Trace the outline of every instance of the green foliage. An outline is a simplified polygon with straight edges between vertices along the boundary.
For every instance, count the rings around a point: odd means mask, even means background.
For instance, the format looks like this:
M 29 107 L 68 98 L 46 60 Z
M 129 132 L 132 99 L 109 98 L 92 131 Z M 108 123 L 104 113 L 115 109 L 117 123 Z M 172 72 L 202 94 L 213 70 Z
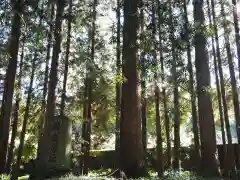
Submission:
M 1 174 L 0 176 L 0 180 L 10 180 L 10 176 L 6 174 Z
M 179 172 L 171 170 L 170 170 L 166 172 L 164 172 L 164 178 L 162 179 L 171 180 L 198 180 L 199 178 L 199 180 L 201 179 L 194 174 L 194 173 L 187 171 L 183 171 Z

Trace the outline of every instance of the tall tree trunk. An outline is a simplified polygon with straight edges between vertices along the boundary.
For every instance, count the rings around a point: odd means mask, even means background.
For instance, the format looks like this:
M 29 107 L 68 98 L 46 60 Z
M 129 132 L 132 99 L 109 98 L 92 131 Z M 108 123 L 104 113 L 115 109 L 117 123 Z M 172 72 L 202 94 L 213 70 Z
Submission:
M 223 166 L 225 170 L 226 164 L 225 158 L 226 156 L 226 141 L 225 134 L 224 123 L 223 114 L 222 101 L 221 97 L 222 93 L 220 90 L 220 85 L 218 73 L 218 66 L 217 62 L 215 49 L 214 44 L 214 40 L 212 37 L 212 46 L 214 66 L 215 77 L 216 81 L 217 97 L 218 103 L 219 115 L 221 127 L 221 131 L 223 147 L 223 155 L 222 153 L 223 159 Z
M 60 50 L 61 45 L 62 19 L 64 8 L 64 2 L 60 0 L 56 2 L 57 6 L 56 19 L 54 31 L 54 39 L 53 52 L 51 65 L 49 81 L 48 88 L 48 93 L 46 109 L 46 113 L 44 126 L 43 143 L 44 144 L 40 149 L 40 157 L 39 155 L 40 164 L 41 172 L 38 172 L 40 176 L 41 176 L 45 175 L 47 168 L 48 162 L 52 164 L 55 164 L 56 160 L 57 144 L 57 140 L 60 122 L 54 122 L 54 114 L 56 103 L 55 105 L 56 96 L 55 92 L 57 83 L 57 72 Z
M 50 13 L 50 17 L 49 30 L 47 33 L 47 48 L 46 53 L 47 51 L 46 58 L 45 71 L 44 75 L 44 79 L 43 92 L 42 103 L 41 107 L 42 109 L 42 113 L 43 117 L 40 118 L 39 127 L 38 148 L 37 151 L 37 158 L 38 160 L 41 144 L 39 143 L 42 143 L 42 139 L 44 131 L 44 118 L 46 103 L 47 88 L 49 76 L 49 65 L 50 55 L 52 44 L 52 35 L 53 27 L 54 9 L 54 5 L 49 5 Z
M 92 118 L 92 94 L 93 88 L 92 90 L 93 81 L 94 63 L 95 57 L 94 59 L 95 53 L 95 43 L 96 25 L 96 16 L 97 14 L 96 9 L 98 1 L 97 0 L 93 0 L 93 7 L 92 18 L 91 37 L 91 54 L 90 61 L 88 65 L 88 74 L 89 72 L 87 79 L 88 86 L 87 99 L 87 118 L 86 133 L 86 137 L 85 141 L 88 143 L 85 143 L 84 161 L 83 174 L 86 175 L 88 174 L 89 162 L 89 158 L 91 143 L 91 136 Z
M 172 164 L 171 159 L 171 147 L 170 130 L 170 122 L 168 114 L 167 100 L 166 91 L 166 89 L 164 85 L 162 90 L 163 98 L 163 106 L 164 110 L 165 128 L 166 133 L 167 149 L 167 166 L 170 168 Z M 162 33 L 161 29 L 162 19 L 161 20 L 162 15 L 160 9 L 161 5 L 159 0 L 158 1 L 158 20 L 159 40 L 159 50 L 160 54 L 161 72 L 161 80 L 163 85 L 165 82 L 164 65 L 163 51 L 162 38 Z
M 17 159 L 16 164 L 13 170 L 13 174 L 12 175 L 11 180 L 17 180 L 18 178 L 20 165 L 21 163 L 23 149 L 24 145 L 24 141 L 26 133 L 28 120 L 29 119 L 30 105 L 32 96 L 33 86 L 35 72 L 36 66 L 37 54 L 37 50 L 35 50 L 34 57 L 32 61 L 32 70 L 30 79 L 30 83 L 29 85 L 27 99 L 25 109 L 25 113 L 24 115 L 22 129 L 20 137 L 20 142 L 19 147 L 17 153 Z
M 9 43 L 9 62 L 6 73 L 4 85 L 4 90 L 2 103 L 0 119 L 0 170 L 0 174 L 5 172 L 5 168 L 6 158 L 8 142 L 9 135 L 10 117 L 11 115 L 12 101 L 14 89 L 14 85 L 16 72 L 18 55 L 19 47 L 19 42 L 21 31 L 21 21 L 23 10 L 22 3 L 23 5 L 23 0 L 16 0 L 13 6 L 13 12 L 15 12 L 12 21 L 11 33 Z
M 42 103 L 42 107 L 43 111 L 45 111 L 46 101 L 47 90 L 49 75 L 49 64 L 51 51 L 52 45 L 52 39 L 54 24 L 54 15 L 55 9 L 53 3 L 52 5 L 50 4 L 48 8 L 49 8 L 50 13 L 49 22 L 49 29 L 47 33 L 47 42 L 46 59 L 45 68 L 44 77 L 43 92 Z
M 157 147 L 157 167 L 158 177 L 161 177 L 164 171 L 163 162 L 163 152 L 162 141 L 163 143 L 162 136 L 162 130 L 160 118 L 160 111 L 159 113 L 160 105 L 160 90 L 158 86 L 155 86 L 155 107 L 156 121 L 156 125 L 157 139 L 156 143 Z
M 224 33 L 225 45 L 227 53 L 227 57 L 229 66 L 230 77 L 231 81 L 232 94 L 233 100 L 234 112 L 236 124 L 236 130 L 237 134 L 238 144 L 240 143 L 240 118 L 239 101 L 237 89 L 237 84 L 235 74 L 234 66 L 233 62 L 233 58 L 231 50 L 230 39 L 229 41 L 229 36 L 226 25 L 226 15 L 224 7 L 224 2 L 221 0 L 221 16 L 223 17 L 224 25 L 223 24 L 224 29 Z M 239 165 L 239 156 L 236 160 L 237 166 Z
M 238 65 L 239 75 L 239 79 L 240 77 L 240 41 L 239 26 L 239 18 L 237 14 L 237 11 L 238 13 L 239 9 L 237 9 L 237 2 L 236 0 L 232 0 L 233 10 L 233 18 L 234 22 L 235 36 L 236 41 L 237 53 Z
M 141 132 L 140 106 L 140 98 L 138 94 L 139 82 L 139 76 L 137 68 L 138 63 L 137 56 L 137 42 L 138 22 L 138 18 L 137 13 L 139 0 L 132 0 L 130 1 L 124 1 L 124 17 L 123 40 L 123 74 L 126 79 L 122 86 L 121 118 L 120 125 L 120 169 L 126 173 L 127 177 L 138 177 L 142 175 L 145 171 L 141 163 L 143 159 L 143 152 Z
M 13 158 L 13 154 L 15 145 L 15 139 L 17 134 L 17 130 L 19 115 L 19 107 L 21 99 L 21 84 L 23 64 L 24 54 L 24 50 L 25 44 L 23 41 L 22 45 L 21 58 L 20 56 L 19 70 L 18 81 L 16 93 L 16 99 L 13 116 L 12 128 L 12 132 L 10 144 L 6 166 L 6 169 L 7 173 L 10 173 L 11 169 L 12 162 Z
M 72 13 L 72 0 L 70 0 L 69 3 L 68 19 L 67 30 L 68 28 L 67 33 L 67 45 L 66 49 L 65 64 L 64 76 L 63 85 L 63 89 L 61 97 L 60 111 L 60 115 L 63 116 L 64 114 L 65 105 L 66 93 L 67 77 L 68 73 L 69 59 L 70 50 L 71 36 L 71 25 L 73 16 Z
M 184 0 L 184 16 L 185 22 L 184 26 L 186 38 L 187 46 L 187 53 L 188 65 L 187 65 L 189 76 L 189 87 L 191 98 L 192 117 L 194 141 L 194 154 L 195 166 L 194 168 L 198 173 L 200 169 L 199 163 L 200 165 L 200 155 L 199 132 L 198 119 L 197 115 L 196 100 L 196 93 L 194 87 L 194 78 L 192 66 L 191 46 L 189 34 L 189 23 L 187 11 L 187 4 L 186 0 Z
M 219 43 L 218 32 L 216 24 L 215 17 L 214 2 L 212 2 L 212 7 L 213 23 L 215 24 L 212 24 L 211 11 L 210 7 L 209 0 L 207 0 L 208 10 L 208 17 L 211 25 L 213 29 L 214 27 L 215 32 L 214 37 L 213 37 L 211 37 L 212 45 L 213 56 L 214 64 L 215 76 L 216 80 L 217 94 L 218 99 L 219 113 L 221 126 L 222 138 L 223 144 L 225 147 L 226 142 L 224 126 L 224 120 L 225 120 L 226 124 L 229 120 L 228 119 L 228 112 L 226 100 L 225 95 L 225 91 L 223 75 L 221 58 L 220 51 Z M 223 104 L 224 112 L 223 114 L 222 106 L 222 102 L 223 100 Z M 216 50 L 214 45 L 215 44 L 216 41 Z M 218 77 L 218 69 L 219 71 L 219 76 Z M 219 81 L 219 77 L 220 76 L 220 83 Z M 223 121 L 223 116 L 224 114 L 224 119 Z M 214 43 L 214 38 L 215 37 L 215 41 Z M 221 86 L 221 91 L 220 88 L 220 84 Z
M 145 162 L 144 165 L 147 165 L 146 159 L 147 153 L 147 108 L 146 89 L 146 75 L 147 77 L 146 71 L 145 54 L 144 49 L 141 49 L 140 61 L 141 69 L 141 107 L 141 111 L 142 129 L 142 141 L 144 157 Z M 143 0 L 141 0 L 140 3 L 141 8 L 140 13 L 140 35 L 140 41 L 143 45 L 144 43 L 145 36 L 144 33 L 144 4 Z
M 231 82 L 233 96 L 233 100 L 235 115 L 237 131 L 238 138 L 238 142 L 240 142 L 240 136 L 238 128 L 240 119 L 239 104 L 236 82 L 234 67 L 233 61 L 233 57 L 231 51 L 230 41 L 229 38 L 229 33 L 228 35 L 226 24 L 225 22 L 224 24 L 224 31 L 225 45 L 227 53 L 228 62 L 229 66 L 229 70 L 230 74 Z M 224 4 L 221 0 L 221 16 L 225 19 L 222 19 L 226 22 L 226 16 L 224 6 Z
M 89 73 L 87 70 L 84 82 L 84 97 L 83 110 L 83 114 L 82 131 L 82 135 L 81 135 L 83 140 L 86 141 L 87 131 L 88 120 L 87 116 L 88 104 L 88 84 L 89 86 L 88 73 Z M 84 165 L 85 167 L 84 161 L 85 155 L 84 157 L 86 150 L 86 142 L 83 142 L 81 145 L 81 149 L 82 155 L 80 159 L 79 166 L 80 167 L 79 170 L 80 174 L 83 175 Z M 91 33 L 89 29 L 88 36 L 89 36 L 88 41 L 88 52 L 90 52 L 91 48 L 91 40 L 90 35 Z
M 152 55 L 153 53 L 153 58 L 154 74 L 155 92 L 155 115 L 157 139 L 156 143 L 157 149 L 156 147 L 157 153 L 157 168 L 158 176 L 161 177 L 163 173 L 163 156 L 162 137 L 162 130 L 160 118 L 160 111 L 159 113 L 160 107 L 160 91 L 158 85 L 158 66 L 156 50 L 157 46 L 156 40 L 155 36 L 156 38 L 156 19 L 155 15 L 156 13 L 155 4 L 155 0 L 152 0 L 152 26 L 153 24 L 152 30 L 152 34 L 153 50 Z
M 226 170 L 231 173 L 230 174 L 234 175 L 235 174 L 234 163 L 234 156 L 233 158 L 234 153 L 232 143 L 232 138 L 230 126 L 228 111 L 226 96 L 224 77 L 223 73 L 221 56 L 219 42 L 219 38 L 216 20 L 215 7 L 215 5 L 214 0 L 211 0 L 212 13 L 213 17 L 213 26 L 215 34 L 215 38 L 217 54 L 217 62 L 215 56 L 214 58 L 214 62 L 216 78 L 217 80 L 217 71 L 218 69 L 220 78 L 221 94 L 221 98 L 219 94 L 218 97 L 219 95 L 218 99 L 222 98 L 224 115 L 225 126 L 227 133 L 228 144 L 227 153 L 224 157 L 224 165 L 226 165 Z M 226 143 L 225 140 L 224 123 L 222 119 L 221 121 L 221 115 L 220 118 L 221 122 L 221 126 L 223 145 L 225 146 Z M 219 109 L 221 105 L 221 102 L 219 99 Z M 209 10 L 210 12 L 210 8 L 209 1 L 206 2 L 208 2 Z M 214 40 L 212 38 L 212 44 L 214 44 Z M 226 147 L 224 147 L 224 151 L 226 151 Z
M 174 90 L 174 155 L 173 168 L 177 170 L 180 170 L 180 118 L 179 99 L 179 95 L 177 77 L 177 73 L 176 69 L 177 67 L 177 63 L 176 48 L 174 34 L 174 25 L 173 20 L 172 5 L 172 1 L 170 1 L 169 4 L 170 23 L 170 38 L 172 45 L 171 49 L 172 53 L 172 74 Z
M 115 148 L 116 158 L 116 167 L 120 166 L 119 165 L 119 157 L 120 139 L 120 121 L 121 103 L 121 84 L 118 80 L 116 83 L 116 130 L 115 136 L 116 136 Z M 116 67 L 117 69 L 116 74 L 118 78 L 121 77 L 121 18 L 121 4 L 120 0 L 117 0 L 117 9 L 116 13 L 117 23 L 117 37 L 116 56 Z
M 206 39 L 204 33 L 204 26 L 205 24 L 203 8 L 203 0 L 198 1 L 194 1 L 193 6 L 194 4 L 194 11 L 195 33 L 195 56 L 196 60 L 195 60 L 197 83 L 198 106 L 199 114 L 200 132 L 202 156 L 201 161 L 201 170 L 202 175 L 206 177 L 211 176 L 218 176 L 219 174 L 217 167 L 216 156 L 215 158 L 216 150 L 216 139 L 214 119 L 213 112 L 212 104 L 211 95 L 209 91 L 210 85 L 210 75 L 208 54 L 206 50 Z
M 87 101 L 88 89 L 88 85 L 87 78 L 85 78 L 84 83 L 84 96 L 83 113 L 83 120 L 84 120 L 82 124 L 82 135 L 81 135 L 83 140 L 87 139 L 86 138 L 86 133 L 87 135 L 86 129 L 87 131 L 86 127 L 88 122 L 87 119 Z M 83 154 L 80 159 L 79 166 L 79 174 L 81 175 L 83 174 L 84 160 L 85 145 L 85 141 L 84 143 L 82 143 L 81 147 L 81 151 Z

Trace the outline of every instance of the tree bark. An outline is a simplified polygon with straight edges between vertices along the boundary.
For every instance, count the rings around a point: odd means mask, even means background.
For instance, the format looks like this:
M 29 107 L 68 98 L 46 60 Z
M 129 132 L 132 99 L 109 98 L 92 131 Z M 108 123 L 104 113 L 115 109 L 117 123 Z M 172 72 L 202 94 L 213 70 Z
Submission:
M 211 95 L 209 91 L 210 85 L 210 78 L 209 63 L 208 54 L 206 50 L 206 39 L 204 33 L 205 29 L 204 28 L 205 22 L 204 18 L 203 5 L 203 0 L 193 2 L 194 10 L 195 34 L 195 56 L 196 60 L 195 60 L 197 83 L 198 107 L 199 113 L 200 133 L 202 158 L 201 156 L 201 172 L 204 177 L 218 176 L 219 174 L 217 167 L 216 156 L 215 158 L 216 150 L 216 140 L 214 119 L 213 112 L 212 104 Z
M 170 168 L 172 164 L 171 160 L 172 158 L 171 147 L 170 130 L 170 122 L 168 114 L 167 99 L 166 92 L 166 88 L 164 85 L 165 81 L 164 66 L 163 50 L 162 39 L 162 33 L 161 29 L 162 19 L 161 20 L 162 15 L 160 9 L 161 9 L 161 5 L 159 0 L 158 1 L 158 18 L 159 24 L 158 22 L 159 38 L 159 51 L 161 67 L 161 79 L 163 86 L 162 90 L 163 98 L 164 116 L 165 121 L 165 125 L 167 149 L 167 164 L 168 168 Z
M 16 164 L 13 170 L 13 174 L 12 175 L 11 180 L 17 180 L 18 178 L 19 172 L 22 156 L 23 149 L 24 145 L 24 141 L 26 133 L 28 120 L 29 118 L 30 107 L 32 95 L 33 87 L 34 78 L 36 67 L 37 54 L 37 50 L 35 50 L 34 57 L 32 61 L 32 70 L 30 79 L 30 83 L 29 85 L 27 99 L 25 109 L 25 113 L 24 115 L 22 129 L 20 137 L 20 142 L 19 147 L 17 153 L 17 157 Z
M 162 141 L 163 143 L 162 136 L 162 129 L 161 125 L 159 109 L 160 109 L 160 103 L 159 105 L 160 99 L 160 91 L 158 86 L 156 86 L 155 89 L 155 107 L 156 121 L 157 142 L 156 140 L 157 147 L 157 167 L 158 177 L 160 177 L 162 176 L 164 171 L 163 163 L 164 159 L 163 156 L 163 152 Z
M 10 117 L 11 115 L 12 101 L 14 89 L 14 85 L 16 72 L 18 55 L 19 47 L 19 42 L 21 31 L 21 18 L 23 12 L 23 8 L 22 6 L 23 0 L 17 0 L 14 4 L 13 8 L 14 14 L 12 21 L 11 33 L 9 43 L 9 62 L 6 73 L 4 85 L 4 90 L 2 103 L 0 119 L 0 158 L 1 156 L 0 163 L 0 174 L 5 172 L 6 158 L 8 142 L 9 135 Z
M 142 164 L 143 158 L 143 152 L 141 132 L 140 106 L 140 98 L 138 93 L 139 83 L 139 76 L 137 68 L 138 63 L 137 56 L 137 41 L 138 23 L 138 19 L 137 12 L 139 3 L 138 0 L 132 0 L 130 1 L 124 1 L 124 17 L 123 40 L 123 75 L 126 80 L 124 82 L 122 86 L 122 95 L 121 110 L 120 133 L 120 169 L 125 173 L 127 177 L 137 178 L 141 176 L 145 172 Z
M 51 12 L 50 13 L 50 17 L 49 30 L 47 33 L 47 49 L 45 69 L 44 78 L 43 93 L 41 109 L 42 107 L 42 112 L 43 116 L 45 114 L 46 102 L 47 88 L 49 77 L 49 65 L 50 55 L 52 44 L 52 35 L 53 27 L 54 9 L 54 5 L 50 5 L 49 8 Z M 39 128 L 39 134 L 38 145 L 37 154 L 37 158 L 38 160 L 40 149 L 41 143 L 44 131 L 44 117 L 42 117 L 41 119 L 40 117 Z
M 155 114 L 156 128 L 157 138 L 156 143 L 157 149 L 156 147 L 157 153 L 157 167 L 158 177 L 161 177 L 163 173 L 163 156 L 162 137 L 162 130 L 160 118 L 160 111 L 159 113 L 160 107 L 160 90 L 158 86 L 158 66 L 156 50 L 157 46 L 156 39 L 155 40 L 156 34 L 156 19 L 155 15 L 156 13 L 155 4 L 155 0 L 152 0 L 152 26 L 153 24 L 152 31 L 152 36 L 153 48 L 152 52 L 153 58 L 154 74 L 155 92 Z
M 69 3 L 68 19 L 67 30 L 67 43 L 65 59 L 65 65 L 64 76 L 63 85 L 63 89 L 61 97 L 60 111 L 60 115 L 63 116 L 64 114 L 65 105 L 66 93 L 67 78 L 69 66 L 69 56 L 70 52 L 71 38 L 71 27 L 73 15 L 72 14 L 72 0 L 70 0 Z
M 145 162 L 144 164 L 146 167 L 147 163 L 146 161 L 147 151 L 147 108 L 146 89 L 146 75 L 147 77 L 146 70 L 145 55 L 144 48 L 142 48 L 141 51 L 142 51 L 140 55 L 141 76 L 141 111 L 142 129 L 142 141 L 144 157 Z M 144 4 L 143 0 L 141 0 L 140 3 L 141 8 L 140 13 L 140 35 L 140 43 L 144 44 L 145 35 L 144 34 Z
M 88 72 L 87 70 L 86 75 L 84 82 L 84 96 L 83 111 L 83 115 L 82 132 L 82 138 L 84 141 L 81 146 L 81 151 L 83 155 L 81 156 L 79 164 L 80 170 L 80 174 L 83 175 L 84 166 L 84 155 L 86 151 L 86 144 L 87 128 L 88 120 L 87 116 L 88 104 L 88 93 L 89 87 L 88 89 L 89 83 L 88 76 Z M 91 42 L 90 33 L 91 33 L 89 29 L 88 36 L 89 36 L 88 41 L 88 52 L 90 52 L 91 48 Z
M 177 77 L 177 70 L 176 72 L 177 65 L 176 48 L 174 34 L 174 27 L 172 9 L 172 1 L 169 1 L 170 6 L 169 4 L 170 23 L 170 38 L 172 45 L 171 49 L 172 53 L 172 74 L 174 90 L 174 153 L 173 168 L 177 170 L 180 170 L 180 118 L 179 99 L 179 95 Z
M 116 167 L 120 166 L 119 165 L 119 157 L 120 139 L 120 121 L 121 103 L 121 84 L 118 80 L 116 83 L 116 130 L 115 136 L 116 136 L 115 148 L 116 156 Z M 117 9 L 116 13 L 117 23 L 117 36 L 116 55 L 116 69 L 117 67 L 116 74 L 119 79 L 121 76 L 121 18 L 121 4 L 120 0 L 117 0 Z
M 44 80 L 43 91 L 42 104 L 42 108 L 45 112 L 46 100 L 45 100 L 46 98 L 48 85 L 49 73 L 49 68 L 50 54 L 52 46 L 52 34 L 54 26 L 53 27 L 54 23 L 54 20 L 53 22 L 54 16 L 54 12 L 55 10 L 54 5 L 49 5 L 50 14 L 49 25 L 49 29 L 47 33 L 47 41 L 46 60 L 45 67 Z
M 89 157 L 91 145 L 91 136 L 92 118 L 92 94 L 93 88 L 92 90 L 93 81 L 94 63 L 95 57 L 94 59 L 95 53 L 95 43 L 96 25 L 96 16 L 97 14 L 96 9 L 98 1 L 97 0 L 93 0 L 92 22 L 91 33 L 91 54 L 90 61 L 88 65 L 88 74 L 89 72 L 87 79 L 88 86 L 87 95 L 87 117 L 86 132 L 85 141 L 88 143 L 85 143 L 84 160 L 83 174 L 86 175 L 88 174 L 89 164 Z
M 225 126 L 227 133 L 228 145 L 226 150 L 225 134 L 224 129 L 224 124 L 223 120 L 219 119 L 221 120 L 221 127 L 223 143 L 225 152 L 227 149 L 227 153 L 224 157 L 224 161 L 225 169 L 228 172 L 224 174 L 230 177 L 229 175 L 234 176 L 235 172 L 235 168 L 234 159 L 233 154 L 234 156 L 234 152 L 232 144 L 232 138 L 230 126 L 228 111 L 226 96 L 224 77 L 223 73 L 221 56 L 219 42 L 219 38 L 217 25 L 216 19 L 215 8 L 215 4 L 213 0 L 211 0 L 212 13 L 213 17 L 213 26 L 215 34 L 214 33 L 215 38 L 217 54 L 217 62 L 215 57 L 214 61 L 215 71 L 216 77 L 217 79 L 217 71 L 218 69 L 220 78 L 221 94 L 221 98 L 219 94 L 218 99 L 222 98 L 224 115 Z M 206 2 L 208 2 L 209 10 L 210 12 L 210 8 L 209 1 Z M 221 105 L 221 101 L 219 99 L 219 106 Z M 213 45 L 214 41 L 212 38 L 212 43 Z
M 223 156 L 222 154 L 224 161 L 223 160 L 223 165 L 224 169 L 226 167 L 226 163 L 225 159 L 226 155 L 226 141 L 225 134 L 224 123 L 225 125 L 223 117 L 224 114 L 225 116 L 225 113 L 223 114 L 222 101 L 221 96 L 223 93 L 224 92 L 220 90 L 220 85 L 218 73 L 218 66 L 217 62 L 215 49 L 214 44 L 214 40 L 212 36 L 212 49 L 213 53 L 214 69 L 215 77 L 216 81 L 217 97 L 218 103 L 219 115 L 221 127 L 221 131 L 223 147 Z
M 233 62 L 233 58 L 231 50 L 230 40 L 229 39 L 229 35 L 227 31 L 226 22 L 226 15 L 224 7 L 224 2 L 221 0 L 221 15 L 223 18 L 224 23 L 223 27 L 224 29 L 224 33 L 225 47 L 227 52 L 227 56 L 229 68 L 231 82 L 232 94 L 234 110 L 235 119 L 236 123 L 236 130 L 237 134 L 238 144 L 240 143 L 240 118 L 239 101 L 237 89 L 237 84 L 235 74 L 234 66 Z M 236 158 L 236 163 L 238 167 L 239 164 L 239 158 L 240 157 Z
M 55 24 L 54 33 L 54 39 L 53 50 L 52 61 L 50 70 L 50 74 L 48 88 L 48 93 L 46 109 L 46 113 L 44 126 L 43 143 L 44 144 L 40 149 L 40 156 L 39 158 L 40 162 L 40 166 L 38 170 L 41 171 L 39 175 L 41 176 L 45 175 L 47 168 L 48 164 L 52 165 L 56 163 L 57 141 L 58 133 L 60 125 L 60 122 L 56 122 L 54 121 L 54 117 L 56 102 L 56 93 L 55 93 L 57 82 L 57 72 L 60 50 L 61 45 L 62 19 L 64 8 L 64 2 L 60 0 L 58 0 L 56 4 L 57 4 L 56 20 Z
M 219 113 L 221 125 L 222 137 L 223 145 L 225 146 L 226 143 L 225 136 L 224 124 L 223 115 L 226 123 L 226 119 L 228 119 L 228 114 L 226 101 L 225 96 L 225 92 L 223 76 L 220 53 L 219 42 L 218 33 L 215 20 L 215 11 L 212 7 L 212 11 L 213 19 L 214 24 L 212 24 L 211 11 L 210 7 L 209 0 L 207 0 L 208 10 L 208 15 L 211 27 L 214 28 L 215 31 L 214 37 L 213 37 L 211 37 L 212 45 L 213 56 L 214 64 L 215 75 L 216 81 L 217 93 L 218 99 Z M 224 115 L 223 113 L 222 105 L 222 101 L 223 100 Z M 215 44 L 216 41 L 216 50 L 214 45 Z M 218 77 L 218 69 L 219 71 L 219 76 Z M 219 81 L 219 77 L 220 76 L 220 83 Z M 215 41 L 214 43 L 214 38 L 215 37 Z M 220 84 L 221 86 L 221 91 L 220 88 Z M 222 95 L 222 99 L 221 98 Z
M 81 136 L 84 141 L 86 138 L 86 132 L 87 128 L 86 130 L 87 120 L 87 95 L 88 89 L 87 85 L 88 86 L 87 80 L 85 77 L 84 84 L 84 95 L 83 112 L 83 117 L 82 130 L 82 134 Z M 79 166 L 79 172 L 76 172 L 80 175 L 84 174 L 83 173 L 84 161 L 84 155 L 83 157 L 85 150 L 85 142 L 83 142 L 81 146 L 81 151 L 83 154 L 80 159 Z
M 237 53 L 238 65 L 239 75 L 239 79 L 240 77 L 240 41 L 239 26 L 239 18 L 237 14 L 238 11 L 237 6 L 237 2 L 236 0 L 232 0 L 233 10 L 233 17 L 234 23 L 235 37 L 236 41 Z
M 194 141 L 194 152 L 195 166 L 194 168 L 198 173 L 200 169 L 200 155 L 199 132 L 199 124 L 197 115 L 196 100 L 196 92 L 194 88 L 194 78 L 192 66 L 191 46 L 189 34 L 189 22 L 187 12 L 187 4 L 186 0 L 184 0 L 184 16 L 185 22 L 184 26 L 187 44 L 187 56 L 188 62 L 187 67 L 189 75 L 189 87 L 191 98 L 192 117 Z
M 7 173 L 10 173 L 12 164 L 14 148 L 15 148 L 15 140 L 17 135 L 17 131 L 19 115 L 19 107 L 21 99 L 21 82 L 23 71 L 22 73 L 23 65 L 24 54 L 24 50 L 25 44 L 23 39 L 22 47 L 21 56 L 20 58 L 19 69 L 18 81 L 16 95 L 16 100 L 13 114 L 12 131 L 11 139 L 10 144 L 6 166 L 6 169 Z

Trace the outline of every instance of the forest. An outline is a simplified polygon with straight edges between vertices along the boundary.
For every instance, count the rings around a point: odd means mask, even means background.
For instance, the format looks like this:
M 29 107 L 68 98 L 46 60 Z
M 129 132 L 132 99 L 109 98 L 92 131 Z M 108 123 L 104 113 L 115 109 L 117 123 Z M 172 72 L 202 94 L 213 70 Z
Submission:
M 240 95 L 240 0 L 235 0 L 30 0 L 0 0 L 0 99 L 1 103 L 0 116 L 0 180 L 37 179 L 131 179 L 169 179 L 173 180 L 208 179 L 240 179 Z

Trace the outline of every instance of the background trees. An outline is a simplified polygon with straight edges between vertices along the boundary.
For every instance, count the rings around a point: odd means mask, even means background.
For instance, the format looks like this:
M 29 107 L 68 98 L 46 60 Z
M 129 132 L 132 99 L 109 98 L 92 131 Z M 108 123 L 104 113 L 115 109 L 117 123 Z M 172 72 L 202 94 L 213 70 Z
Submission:
M 239 160 L 233 161 L 235 155 L 232 144 L 239 143 L 239 66 L 239 33 L 237 1 L 212 1 L 195 0 L 188 2 L 184 0 L 176 1 L 155 0 L 107 1 L 86 0 L 58 1 L 38 0 L 40 1 L 17 0 L 0 2 L 0 78 L 0 92 L 2 101 L 0 119 L 0 173 L 13 173 L 13 180 L 20 174 L 19 166 L 36 158 L 36 169 L 45 168 L 41 175 L 47 175 L 51 169 L 76 169 L 75 174 L 88 174 L 91 150 L 96 149 L 116 149 L 116 159 L 115 168 L 120 168 L 128 177 L 137 177 L 146 174 L 149 162 L 147 147 L 156 147 L 157 170 L 160 177 L 167 168 L 179 169 L 183 165 L 181 148 L 194 146 L 194 152 L 190 154 L 195 163 L 191 165 L 193 169 L 205 176 L 219 175 L 216 157 L 217 144 L 223 144 L 224 164 L 221 174 L 228 176 L 230 170 L 234 176 L 235 166 L 239 168 Z M 64 143 L 58 140 L 65 137 Z M 73 168 L 69 162 L 69 158 L 73 163 Z

